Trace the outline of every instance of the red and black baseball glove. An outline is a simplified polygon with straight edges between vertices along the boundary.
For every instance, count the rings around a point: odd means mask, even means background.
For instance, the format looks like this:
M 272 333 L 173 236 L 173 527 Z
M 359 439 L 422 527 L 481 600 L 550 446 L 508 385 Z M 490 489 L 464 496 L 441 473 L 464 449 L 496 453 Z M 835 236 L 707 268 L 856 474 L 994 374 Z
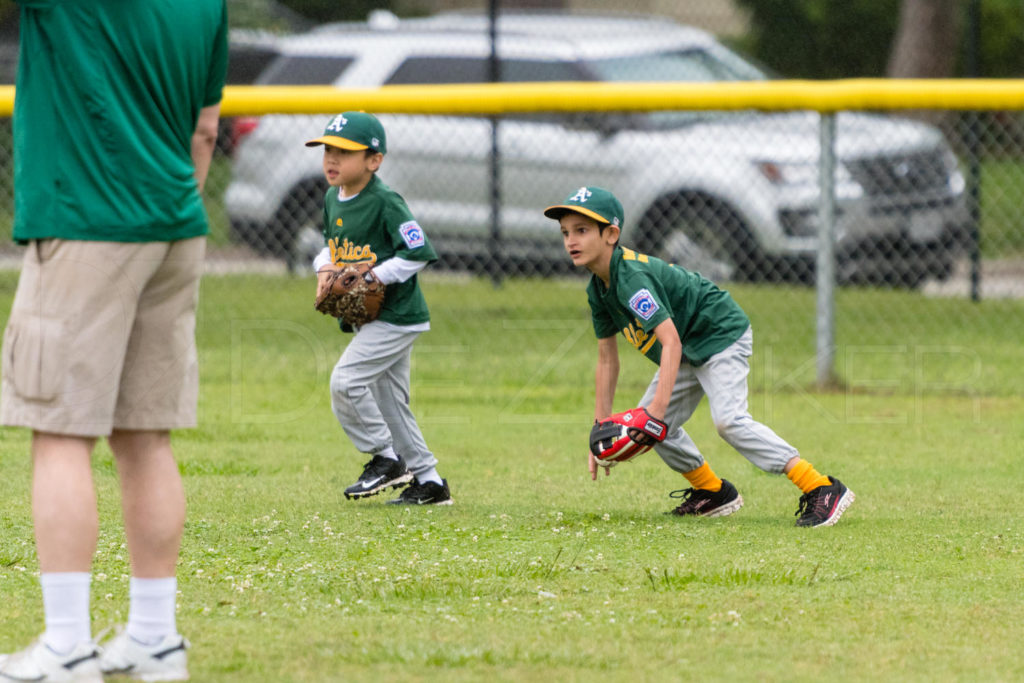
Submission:
M 590 449 L 598 464 L 605 467 L 610 467 L 629 460 L 638 455 L 647 451 L 656 444 L 663 441 L 668 431 L 667 424 L 649 414 L 645 408 L 637 408 L 632 410 L 612 415 L 604 421 L 595 423 L 590 436 Z

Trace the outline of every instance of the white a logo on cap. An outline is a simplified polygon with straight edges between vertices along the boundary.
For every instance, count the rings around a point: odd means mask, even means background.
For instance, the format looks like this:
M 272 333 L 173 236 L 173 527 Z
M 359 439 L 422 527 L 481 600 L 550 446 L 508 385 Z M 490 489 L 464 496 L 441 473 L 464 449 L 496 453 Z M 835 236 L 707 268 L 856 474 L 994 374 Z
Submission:
M 593 193 L 585 187 L 581 187 L 577 192 L 569 201 L 577 201 L 581 203 L 585 203 Z
M 327 127 L 327 129 L 332 131 L 341 132 L 344 127 L 348 122 L 343 114 L 339 114 L 333 119 Z

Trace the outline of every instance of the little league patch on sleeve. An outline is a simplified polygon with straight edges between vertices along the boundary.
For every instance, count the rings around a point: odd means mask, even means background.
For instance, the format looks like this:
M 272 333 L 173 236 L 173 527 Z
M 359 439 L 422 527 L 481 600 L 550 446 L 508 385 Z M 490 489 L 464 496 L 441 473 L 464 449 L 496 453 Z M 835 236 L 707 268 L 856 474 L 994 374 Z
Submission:
M 659 306 L 648 289 L 644 288 L 638 291 L 630 298 L 629 303 L 630 309 L 638 316 L 644 320 L 650 320 L 653 315 L 659 310 Z
M 411 249 L 423 246 L 425 243 L 425 239 L 423 231 L 416 221 L 407 221 L 399 226 L 400 233 L 407 247 Z

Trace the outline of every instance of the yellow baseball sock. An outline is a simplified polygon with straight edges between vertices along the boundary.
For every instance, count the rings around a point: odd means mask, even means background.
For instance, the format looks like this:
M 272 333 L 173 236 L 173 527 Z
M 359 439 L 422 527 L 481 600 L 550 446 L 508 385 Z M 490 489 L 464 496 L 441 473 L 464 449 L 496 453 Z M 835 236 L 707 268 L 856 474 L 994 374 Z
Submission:
M 690 483 L 693 488 L 707 490 L 712 492 L 716 492 L 720 490 L 722 486 L 722 481 L 711 469 L 708 463 L 706 462 L 699 467 L 688 472 L 682 474 Z
M 806 460 L 801 459 L 787 472 L 787 477 L 805 493 L 808 493 L 816 488 L 829 485 L 830 481 L 827 476 L 821 474 Z

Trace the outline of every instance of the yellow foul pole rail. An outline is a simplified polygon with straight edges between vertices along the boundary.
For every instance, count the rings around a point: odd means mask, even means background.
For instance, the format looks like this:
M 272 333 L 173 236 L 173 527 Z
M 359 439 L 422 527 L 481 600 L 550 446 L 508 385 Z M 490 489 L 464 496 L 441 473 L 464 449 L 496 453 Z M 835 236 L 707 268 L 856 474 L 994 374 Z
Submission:
M 292 87 L 227 87 L 223 104 L 223 115 L 286 113 L 325 113 L 357 109 L 382 113 L 490 115 L 518 112 L 580 111 L 627 112 L 666 110 L 757 110 L 764 111 L 813 110 L 824 112 L 851 110 L 943 109 L 962 110 L 1024 110 L 1024 80 L 906 80 L 860 79 L 833 81 L 782 81 L 711 83 L 596 83 L 568 82 L 416 86 L 388 86 L 370 89 L 342 89 L 312 86 Z
M 627 112 L 666 110 L 754 110 L 765 111 L 810 110 L 814 111 L 929 109 L 962 110 L 1024 110 L 1024 79 L 945 79 L 941 80 L 889 79 L 852 79 L 829 81 L 788 80 L 751 82 L 694 83 L 611 83 L 563 82 L 412 86 L 387 86 L 376 88 L 338 88 L 323 86 L 226 86 L 221 111 L 225 116 L 274 114 L 323 113 L 357 109 L 383 113 L 489 115 L 522 112 L 576 111 Z M 0 116 L 10 116 L 13 110 L 14 86 L 0 86 Z

